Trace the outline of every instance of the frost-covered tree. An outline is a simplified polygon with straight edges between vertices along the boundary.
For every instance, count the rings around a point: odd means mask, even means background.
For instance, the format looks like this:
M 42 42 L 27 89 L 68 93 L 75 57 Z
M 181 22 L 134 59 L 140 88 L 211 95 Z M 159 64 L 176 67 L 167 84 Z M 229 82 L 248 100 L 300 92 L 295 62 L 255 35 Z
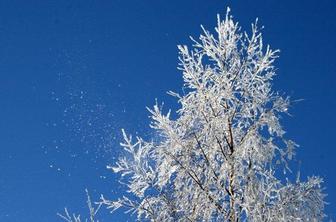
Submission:
M 297 145 L 292 141 L 285 138 L 285 133 L 279 121 L 281 115 L 286 114 L 291 103 L 289 99 L 272 90 L 272 79 L 276 73 L 273 64 L 278 55 L 278 51 L 264 45 L 261 34 L 256 21 L 252 26 L 251 34 L 242 31 L 238 23 L 234 22 L 228 8 L 225 19 L 218 18 L 218 23 L 214 35 L 202 27 L 203 32 L 197 40 L 191 38 L 193 44 L 191 50 L 186 46 L 178 46 L 180 63 L 179 68 L 183 73 L 184 84 L 183 95 L 172 92 L 168 92 L 177 98 L 180 105 L 176 118 L 170 118 L 170 112 L 163 114 L 160 106 L 156 105 L 150 110 L 152 121 L 151 126 L 159 136 L 159 141 L 146 141 L 138 137 L 134 140 L 123 131 L 124 141 L 121 145 L 128 154 L 110 168 L 116 173 L 121 173 L 122 183 L 127 185 L 128 194 L 113 202 L 102 197 L 100 201 L 113 211 L 121 207 L 136 213 L 138 220 L 161 221 L 253 221 L 257 222 L 272 221 L 322 221 L 324 217 L 324 195 L 321 188 L 322 179 L 318 177 L 311 177 L 301 182 L 299 176 L 294 182 L 287 178 L 284 172 L 289 170 L 288 161 L 293 158 Z

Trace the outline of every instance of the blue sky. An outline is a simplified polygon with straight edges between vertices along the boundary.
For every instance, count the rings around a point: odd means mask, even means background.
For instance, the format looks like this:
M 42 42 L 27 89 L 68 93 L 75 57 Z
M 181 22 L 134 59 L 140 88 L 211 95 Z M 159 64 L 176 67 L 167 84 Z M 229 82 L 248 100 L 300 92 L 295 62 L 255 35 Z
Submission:
M 177 44 L 189 44 L 188 35 L 197 37 L 201 31 L 200 23 L 212 31 L 216 23 L 216 13 L 225 14 L 226 7 L 231 6 L 234 17 L 247 30 L 257 16 L 264 27 L 264 41 L 282 52 L 277 62 L 278 75 L 274 81 L 274 87 L 295 99 L 304 99 L 291 109 L 292 117 L 284 117 L 283 122 L 288 136 L 300 144 L 297 157 L 301 162 L 302 176 L 319 175 L 325 178 L 328 205 L 326 213 L 336 219 L 336 182 L 335 171 L 336 79 L 335 75 L 336 27 L 335 19 L 336 3 L 324 0 L 316 1 L 271 1 L 267 0 L 205 1 L 196 0 L 150 1 L 105 0 L 99 1 L 38 0 L 34 1 L 2 0 L 0 4 L 0 110 L 1 119 L 0 130 L 0 221 L 20 222 L 25 221 L 60 221 L 56 214 L 66 206 L 72 211 L 85 212 L 85 188 L 89 189 L 94 200 L 102 193 L 111 198 L 116 198 L 122 189 L 117 182 L 117 178 L 106 169 L 106 165 L 111 164 L 120 153 L 119 145 L 121 127 L 148 138 L 151 134 L 148 124 L 148 114 L 145 107 L 153 105 L 156 97 L 160 101 L 165 101 L 166 107 L 176 108 L 176 102 L 164 93 L 169 90 L 179 91 L 182 84 L 181 74 L 177 69 Z M 126 221 L 132 219 L 121 212 L 111 215 L 102 210 L 103 221 Z

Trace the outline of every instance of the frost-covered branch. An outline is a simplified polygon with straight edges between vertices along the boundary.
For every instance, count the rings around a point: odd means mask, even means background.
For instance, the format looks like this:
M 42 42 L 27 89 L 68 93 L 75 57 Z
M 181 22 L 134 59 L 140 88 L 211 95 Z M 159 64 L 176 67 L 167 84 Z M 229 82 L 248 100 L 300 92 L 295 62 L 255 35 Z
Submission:
M 84 220 L 86 222 L 90 221 L 91 222 L 99 222 L 99 220 L 96 220 L 95 217 L 102 205 L 102 203 L 98 203 L 96 208 L 92 204 L 92 202 L 89 193 L 87 189 L 85 189 L 86 194 L 87 198 L 87 205 L 89 212 L 89 218 Z M 63 214 L 59 213 L 56 214 L 65 221 L 68 222 L 82 222 L 81 217 L 78 213 L 78 215 L 74 214 L 70 214 L 67 208 L 65 208 Z

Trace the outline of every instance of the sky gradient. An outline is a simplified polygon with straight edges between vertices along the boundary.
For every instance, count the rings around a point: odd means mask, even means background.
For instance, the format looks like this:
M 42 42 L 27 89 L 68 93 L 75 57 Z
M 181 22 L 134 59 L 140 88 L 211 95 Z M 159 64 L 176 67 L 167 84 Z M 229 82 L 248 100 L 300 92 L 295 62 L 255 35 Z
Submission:
M 144 107 L 154 105 L 156 98 L 175 111 L 178 107 L 174 99 L 165 93 L 169 90 L 181 92 L 182 75 L 177 69 L 177 44 L 190 44 L 189 36 L 199 37 L 201 23 L 211 32 L 216 24 L 216 14 L 225 15 L 226 7 L 230 6 L 234 17 L 246 30 L 250 30 L 250 25 L 258 16 L 260 24 L 264 26 L 264 42 L 281 50 L 280 57 L 276 62 L 277 76 L 274 81 L 274 88 L 296 99 L 303 99 L 290 110 L 292 117 L 284 117 L 282 122 L 288 136 L 300 145 L 296 158 L 301 161 L 302 178 L 312 175 L 324 176 L 328 203 L 326 213 L 336 220 L 336 184 L 335 161 L 336 91 L 335 59 L 336 43 L 335 2 L 330 0 L 284 1 L 259 0 L 213 1 L 190 0 L 156 1 L 152 0 L 132 1 L 123 0 L 99 1 L 38 0 L 34 1 L 2 0 L 0 4 L 0 123 L 0 221 L 19 222 L 28 221 L 41 222 L 61 221 L 56 215 L 66 206 L 72 211 L 85 214 L 85 187 L 90 191 L 93 200 L 98 200 L 100 193 L 112 199 L 117 197 L 122 188 L 117 182 L 118 178 L 106 169 L 121 153 L 119 145 L 121 138 L 120 128 L 125 128 L 128 132 L 150 138 L 152 133 L 149 127 L 148 113 Z M 101 210 L 101 221 L 132 221 L 131 217 L 119 211 L 112 215 L 105 210 Z

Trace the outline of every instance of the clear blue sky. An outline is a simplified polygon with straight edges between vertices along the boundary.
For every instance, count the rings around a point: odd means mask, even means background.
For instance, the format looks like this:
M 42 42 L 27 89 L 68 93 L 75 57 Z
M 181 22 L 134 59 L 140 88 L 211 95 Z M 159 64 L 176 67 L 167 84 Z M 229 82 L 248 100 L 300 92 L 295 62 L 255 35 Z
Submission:
M 120 154 L 119 146 L 120 128 L 149 137 L 151 133 L 148 127 L 148 114 L 144 107 L 153 105 L 156 98 L 174 109 L 177 104 L 164 92 L 171 90 L 179 91 L 181 84 L 181 74 L 177 69 L 177 44 L 190 43 L 188 35 L 198 36 L 201 24 L 211 29 L 215 26 L 217 13 L 224 14 L 226 6 L 230 6 L 234 16 L 246 30 L 257 16 L 264 28 L 264 41 L 281 50 L 281 58 L 277 61 L 278 73 L 273 86 L 296 99 L 305 99 L 291 109 L 292 117 L 286 117 L 283 122 L 288 136 L 301 145 L 297 157 L 302 161 L 301 168 L 303 177 L 310 175 L 324 176 L 328 202 L 327 213 L 336 218 L 335 128 L 336 124 L 336 77 L 335 73 L 336 31 L 335 15 L 336 5 L 335 1 L 251 0 L 222 1 L 178 0 L 168 1 L 148 0 L 136 1 L 118 0 L 100 1 L 38 0 L 34 1 L 2 0 L 0 4 L 0 150 L 0 221 L 8 222 L 39 221 L 60 221 L 55 214 L 67 206 L 74 211 L 85 212 L 85 187 L 91 191 L 94 200 L 102 193 L 111 198 L 115 198 L 120 188 L 115 177 L 104 167 Z M 110 216 L 103 211 L 104 221 L 127 221 L 129 217 L 120 212 Z

